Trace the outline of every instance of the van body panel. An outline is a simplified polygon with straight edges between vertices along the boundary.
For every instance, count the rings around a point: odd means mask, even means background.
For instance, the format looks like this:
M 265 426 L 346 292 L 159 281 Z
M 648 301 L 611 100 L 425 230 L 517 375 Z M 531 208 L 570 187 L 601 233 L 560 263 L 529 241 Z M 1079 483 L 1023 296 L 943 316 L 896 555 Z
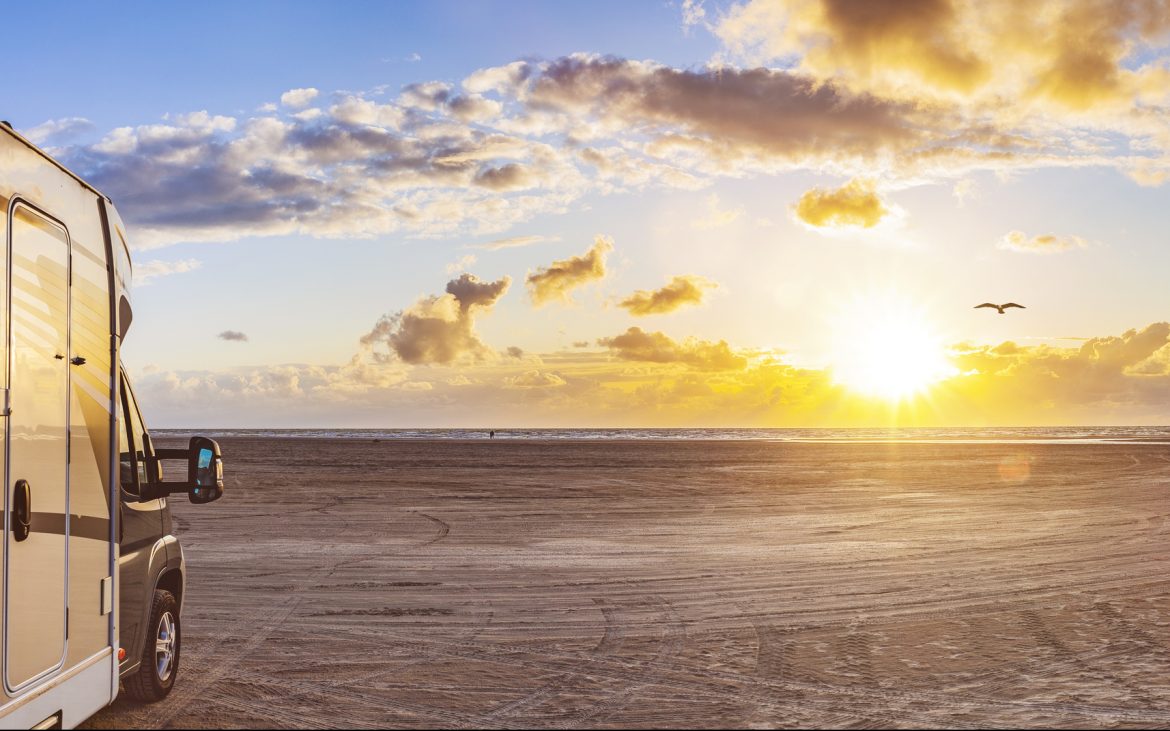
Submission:
M 122 631 L 123 646 L 128 656 L 120 663 L 120 675 L 125 676 L 138 668 L 147 637 L 144 628 L 149 624 L 151 603 L 147 598 L 152 598 L 160 576 L 167 570 L 168 564 L 167 542 L 177 540 L 172 536 L 159 537 L 157 526 L 152 534 L 155 539 L 152 543 L 139 546 L 121 555 L 119 569 L 123 578 L 122 599 L 119 618 Z M 145 512 L 138 515 L 151 515 L 152 522 L 157 523 L 158 515 Z
M 114 624 L 101 603 L 102 580 L 110 577 L 118 594 L 111 515 L 116 476 L 111 474 L 110 439 L 114 400 L 112 336 L 114 330 L 110 268 L 99 194 L 7 128 L 0 127 L 0 239 L 6 243 L 0 293 L 0 368 L 12 411 L 0 419 L 5 454 L 4 509 L 12 513 L 17 479 L 28 480 L 32 516 L 27 537 L 19 541 L 12 521 L 6 521 L 0 548 L 0 564 L 3 568 L 4 631 L 0 633 L 0 656 L 4 663 L 3 695 L 0 699 L 0 725 L 15 725 L 25 716 L 10 709 L 23 708 L 34 715 L 45 697 L 56 697 L 60 684 L 70 689 L 52 710 L 64 710 L 68 728 L 112 700 L 118 688 L 108 675 L 116 666 Z M 100 687 L 84 687 L 79 677 L 101 676 Z M 128 283 L 128 253 L 122 266 Z
M 62 712 L 62 728 L 73 728 L 110 703 L 109 690 L 103 691 L 106 679 L 116 663 L 115 656 L 111 649 L 105 649 L 96 655 L 86 659 L 61 672 L 57 683 L 43 684 L 0 707 L 0 719 L 4 728 L 29 728 L 57 712 Z

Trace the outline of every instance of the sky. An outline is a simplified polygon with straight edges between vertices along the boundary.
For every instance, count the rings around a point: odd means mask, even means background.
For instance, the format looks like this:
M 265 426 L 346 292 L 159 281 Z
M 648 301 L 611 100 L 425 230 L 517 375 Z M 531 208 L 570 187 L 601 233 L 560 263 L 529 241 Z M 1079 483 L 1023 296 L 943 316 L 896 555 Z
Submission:
M 135 266 L 134 319 L 122 353 L 148 421 L 159 427 L 963 426 L 1170 423 L 1170 50 L 1170 2 L 1158 1 L 764 0 L 631 3 L 445 2 L 51 4 L 8 8 L 9 34 L 1 116 L 110 196 L 128 225 Z M 1001 315 L 984 304 L 1022 303 Z

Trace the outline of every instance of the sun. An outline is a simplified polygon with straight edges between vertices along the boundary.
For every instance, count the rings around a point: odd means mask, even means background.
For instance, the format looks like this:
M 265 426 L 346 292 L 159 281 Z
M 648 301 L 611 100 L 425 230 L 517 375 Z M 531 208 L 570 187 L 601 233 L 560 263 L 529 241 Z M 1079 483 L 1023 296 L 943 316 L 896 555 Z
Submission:
M 830 318 L 834 340 L 830 368 L 834 381 L 858 393 L 895 402 L 913 397 L 926 391 L 934 384 L 957 373 L 957 369 L 949 362 L 943 342 L 921 308 L 898 295 L 867 295 L 853 299 Z

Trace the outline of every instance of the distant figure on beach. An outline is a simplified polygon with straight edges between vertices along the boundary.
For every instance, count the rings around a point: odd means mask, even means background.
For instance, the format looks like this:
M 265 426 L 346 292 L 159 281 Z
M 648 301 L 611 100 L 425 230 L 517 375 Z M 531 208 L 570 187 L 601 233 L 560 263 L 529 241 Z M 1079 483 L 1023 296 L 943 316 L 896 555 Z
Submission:
M 490 430 L 489 433 L 489 439 L 494 439 L 495 433 L 495 431 L 494 430 Z
M 1024 306 L 1011 302 L 998 305 L 991 303 L 985 303 L 975 306 L 975 309 L 982 308 L 996 308 L 999 314 L 1005 314 L 1005 308 L 1019 308 L 1024 309 Z

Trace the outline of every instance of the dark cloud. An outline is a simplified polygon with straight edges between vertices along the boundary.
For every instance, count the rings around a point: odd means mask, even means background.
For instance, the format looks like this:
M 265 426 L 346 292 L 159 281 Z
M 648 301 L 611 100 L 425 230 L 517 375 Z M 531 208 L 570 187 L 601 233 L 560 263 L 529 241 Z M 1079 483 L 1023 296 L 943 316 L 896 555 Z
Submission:
M 509 190 L 522 188 L 530 186 L 531 176 L 526 166 L 515 163 L 510 163 L 503 166 L 492 168 L 486 168 L 476 173 L 473 182 L 477 185 L 494 190 Z
M 864 94 L 848 94 L 833 85 L 781 70 L 732 68 L 696 71 L 651 66 L 623 59 L 569 57 L 552 62 L 532 84 L 530 105 L 592 115 L 625 123 L 633 130 L 692 136 L 673 140 L 677 144 L 699 146 L 718 158 L 729 160 L 760 154 L 790 159 L 812 156 L 836 160 L 844 155 L 868 158 L 889 150 L 910 146 L 922 139 L 912 120 L 913 107 Z
M 225 330 L 216 337 L 226 341 L 243 342 L 248 342 L 248 336 L 243 332 L 231 330 Z
M 384 342 L 404 362 L 414 364 L 445 364 L 464 359 L 483 360 L 492 354 L 474 331 L 475 317 L 488 311 L 506 292 L 512 282 L 508 276 L 493 282 L 484 282 L 467 273 L 449 282 L 444 295 L 423 298 L 407 310 L 380 318 L 371 331 L 361 338 L 362 344 L 367 346 Z

